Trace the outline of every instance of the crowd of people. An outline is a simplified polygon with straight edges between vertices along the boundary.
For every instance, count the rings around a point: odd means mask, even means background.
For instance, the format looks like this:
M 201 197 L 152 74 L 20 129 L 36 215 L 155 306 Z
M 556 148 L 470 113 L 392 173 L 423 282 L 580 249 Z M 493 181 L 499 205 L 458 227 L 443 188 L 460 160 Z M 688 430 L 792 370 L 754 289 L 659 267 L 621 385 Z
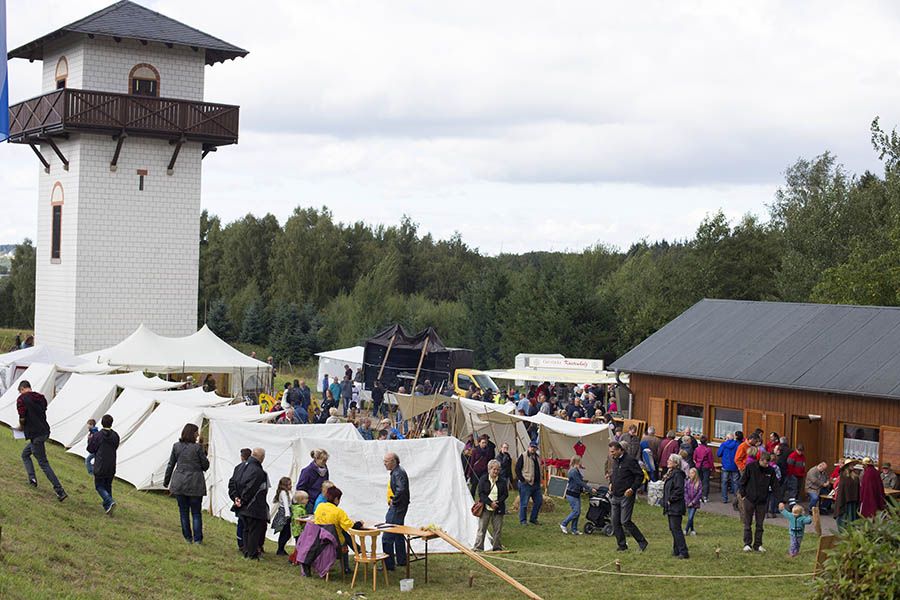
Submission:
M 569 459 L 564 496 L 570 510 L 558 525 L 564 535 L 581 535 L 582 495 L 605 495 L 609 504 L 609 520 L 618 551 L 627 551 L 630 536 L 642 553 L 649 543 L 632 517 L 637 496 L 655 486 L 662 490 L 659 502 L 671 532 L 673 557 L 689 559 L 687 536 L 696 535 L 696 516 L 703 503 L 710 502 L 710 482 L 720 461 L 721 500 L 739 511 L 743 525 L 743 551 L 766 552 L 763 540 L 765 518 L 784 517 L 790 533 L 789 556 L 797 556 L 813 508 L 833 512 L 840 528 L 858 518 L 871 518 L 886 506 L 885 489 L 896 489 L 898 481 L 888 462 L 879 471 L 872 459 L 846 460 L 829 473 L 826 462 L 807 466 L 803 443 L 791 449 L 786 438 L 773 433 L 764 438 L 762 431 L 729 433 L 715 451 L 705 436 L 686 430 L 659 437 L 651 426 L 641 436 L 634 424 L 623 431 L 615 426 L 616 399 L 607 389 L 590 387 L 560 390 L 544 386 L 534 386 L 526 392 L 507 391 L 506 398 L 520 414 L 552 413 L 563 419 L 599 419 L 610 428 L 605 488 L 586 481 L 579 454 Z M 268 501 L 271 478 L 264 468 L 265 450 L 244 448 L 227 486 L 237 520 L 236 537 L 238 550 L 248 559 L 259 559 L 268 526 L 278 535 L 276 555 L 288 555 L 287 545 L 293 538 L 295 548 L 289 559 L 306 575 L 325 575 L 336 560 L 349 573 L 348 549 L 352 532 L 364 526 L 340 508 L 343 492 L 330 477 L 327 451 L 315 449 L 294 483 L 287 475 L 278 479 L 271 507 Z M 535 433 L 524 451 L 513 457 L 506 442 L 498 448 L 488 435 L 468 438 L 461 458 L 473 501 L 471 512 L 479 519 L 474 551 L 483 551 L 489 535 L 492 550 L 502 550 L 503 523 L 511 491 L 518 491 L 518 522 L 523 526 L 541 526 L 543 463 Z M 347 367 L 343 380 L 324 378 L 322 384 L 324 401 L 319 409 L 313 408 L 311 391 L 301 379 L 285 385 L 279 423 L 333 422 L 332 418 L 355 423 L 364 439 L 403 439 L 400 417 L 386 405 L 383 385 L 376 385 L 368 411 L 363 408 L 353 372 Z M 196 424 L 186 424 L 171 451 L 163 483 L 178 504 L 183 538 L 189 544 L 203 544 L 202 500 L 206 493 L 205 473 L 210 465 Z M 28 443 L 21 454 L 30 486 L 38 486 L 31 457 L 35 457 L 61 502 L 68 497 L 46 457 L 45 445 L 51 431 L 46 419 L 47 400 L 22 380 L 17 401 L 21 429 Z M 97 423 L 88 421 L 86 470 L 92 477 L 104 511 L 111 516 L 116 506 L 112 491 L 119 437 L 108 413 Z M 403 526 L 410 501 L 410 482 L 396 452 L 383 456 L 387 477 L 385 523 Z M 386 570 L 407 564 L 404 537 L 387 531 L 382 538 Z M 804 492 L 809 497 L 806 507 L 800 500 Z M 434 421 L 439 435 L 442 419 Z

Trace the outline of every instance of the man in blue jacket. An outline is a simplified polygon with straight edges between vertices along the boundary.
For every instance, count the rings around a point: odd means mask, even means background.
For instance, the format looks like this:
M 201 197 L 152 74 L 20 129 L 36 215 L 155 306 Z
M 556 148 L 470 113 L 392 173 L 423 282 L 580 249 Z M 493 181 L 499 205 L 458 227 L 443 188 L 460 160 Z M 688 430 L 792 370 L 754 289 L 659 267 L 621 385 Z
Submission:
M 384 456 L 384 466 L 390 473 L 389 485 L 387 493 L 389 506 L 385 519 L 386 523 L 403 526 L 410 501 L 409 479 L 407 473 L 400 465 L 399 457 L 396 453 L 390 452 Z M 406 545 L 404 536 L 398 534 L 384 533 L 383 538 L 383 550 L 389 556 L 385 561 L 385 566 L 388 571 L 394 571 L 395 565 L 404 566 L 407 562 Z
M 719 447 L 717 454 L 721 462 L 721 483 L 722 503 L 728 503 L 728 490 L 730 485 L 733 493 L 737 494 L 740 481 L 740 474 L 735 461 L 735 455 L 739 444 L 732 433 L 728 433 L 725 440 Z

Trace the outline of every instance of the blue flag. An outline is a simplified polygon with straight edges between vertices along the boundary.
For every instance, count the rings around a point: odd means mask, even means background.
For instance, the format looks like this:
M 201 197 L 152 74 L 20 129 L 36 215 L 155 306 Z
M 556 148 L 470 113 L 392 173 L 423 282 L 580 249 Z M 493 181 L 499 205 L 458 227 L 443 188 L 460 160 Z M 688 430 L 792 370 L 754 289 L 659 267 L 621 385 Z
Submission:
M 0 141 L 6 140 L 9 136 L 9 109 L 8 86 L 7 64 L 6 21 L 6 0 L 0 0 L 0 51 L 2 58 L 0 58 Z

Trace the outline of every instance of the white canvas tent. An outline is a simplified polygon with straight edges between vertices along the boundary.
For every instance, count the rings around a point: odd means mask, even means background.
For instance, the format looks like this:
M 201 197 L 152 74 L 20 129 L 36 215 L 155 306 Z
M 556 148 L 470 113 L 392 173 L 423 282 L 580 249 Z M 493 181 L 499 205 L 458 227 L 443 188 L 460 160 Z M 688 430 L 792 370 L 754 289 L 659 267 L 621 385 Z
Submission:
M 218 395 L 214 392 L 207 392 L 200 388 L 193 388 L 185 390 L 159 391 L 152 391 L 147 393 L 157 402 L 177 405 L 188 408 L 203 408 L 228 405 L 232 402 L 231 398 L 223 397 Z
M 47 420 L 51 430 L 50 438 L 68 448 L 87 434 L 86 420 L 93 419 L 99 421 L 116 399 L 117 385 L 102 376 L 93 376 L 73 374 L 62 389 L 57 394 L 53 402 L 48 405 Z
M 247 405 L 242 403 L 234 405 L 204 408 L 204 417 L 208 419 L 212 419 L 253 423 L 267 421 L 271 421 L 279 417 L 284 411 L 271 412 L 267 413 L 260 413 L 258 405 Z
M 608 454 L 609 430 L 607 425 L 595 424 L 584 424 L 567 421 L 541 413 L 531 417 L 526 417 L 513 414 L 505 414 L 498 412 L 492 412 L 481 415 L 483 420 L 499 424 L 504 424 L 517 421 L 535 423 L 539 428 L 539 433 L 542 458 L 569 459 L 576 454 L 575 446 L 579 443 L 583 444 L 585 451 L 582 458 L 586 479 L 593 483 L 606 484 L 605 467 Z
M 195 333 L 185 337 L 175 338 L 158 335 L 141 324 L 130 336 L 115 346 L 82 356 L 92 362 L 105 363 L 123 369 L 148 371 L 156 373 L 226 373 L 230 375 L 231 387 L 229 391 L 233 396 L 241 395 L 244 390 L 244 382 L 254 378 L 268 382 L 271 378 L 271 367 L 265 363 L 240 352 L 218 337 L 205 325 Z
M 458 397 L 454 397 L 449 400 L 455 404 L 455 413 L 453 419 L 453 434 L 458 438 L 464 440 L 471 434 L 476 438 L 483 434 L 487 434 L 497 447 L 504 443 L 509 445 L 511 455 L 516 456 L 527 449 L 530 439 L 522 423 L 513 419 L 505 418 L 492 419 L 489 415 L 511 416 L 514 411 L 514 406 L 509 404 L 499 405 Z
M 33 363 L 14 381 L 10 387 L 0 398 L 0 421 L 12 427 L 18 427 L 19 419 L 16 404 L 19 393 L 17 389 L 20 381 L 25 380 L 29 381 L 33 390 L 44 395 L 50 404 L 53 399 L 55 392 L 55 382 L 57 370 L 53 364 L 39 363 Z
M 294 442 L 294 462 L 291 474 L 292 481 L 296 481 L 299 471 L 309 463 L 310 450 L 322 448 L 329 452 L 329 477 L 342 491 L 341 507 L 352 519 L 377 523 L 384 522 L 387 510 L 386 493 L 390 476 L 382 464 L 386 452 L 396 452 L 410 479 L 411 502 L 404 524 L 415 527 L 424 527 L 434 523 L 468 547 L 475 542 L 478 520 L 470 514 L 472 498 L 468 491 L 460 459 L 464 444 L 454 437 L 437 437 L 410 440 L 355 441 L 309 438 L 301 438 Z M 429 551 L 457 551 L 441 540 L 429 542 Z M 423 549 L 423 542 L 416 540 L 411 544 L 416 551 Z
M 143 390 L 152 391 L 171 390 L 184 384 L 178 382 L 171 382 L 163 380 L 158 377 L 148 377 L 139 371 L 132 371 L 132 372 L 103 375 L 104 379 L 122 388 L 133 388 Z
M 109 372 L 109 367 L 102 365 L 93 365 L 78 357 L 63 350 L 47 345 L 37 345 L 32 347 L 19 350 L 0 355 L 0 393 L 5 392 L 12 382 L 26 370 L 32 363 L 43 363 L 56 365 L 58 371 L 63 372 L 96 373 Z
M 278 478 L 291 475 L 293 460 L 293 441 L 306 437 L 337 440 L 341 449 L 344 442 L 362 440 L 361 434 L 350 424 L 277 425 L 265 423 L 247 423 L 223 420 L 214 420 L 210 422 L 209 434 L 210 438 L 209 451 L 211 466 L 207 477 L 208 497 L 204 499 L 204 506 L 214 515 L 236 523 L 235 515 L 231 511 L 232 502 L 228 495 L 228 482 L 236 465 L 240 460 L 240 449 L 262 447 L 267 451 L 263 464 L 271 481 L 268 500 L 271 505 Z M 266 535 L 273 537 L 269 528 Z
M 319 357 L 318 370 L 318 377 L 315 385 L 310 385 L 311 388 L 321 391 L 321 382 L 326 374 L 330 377 L 335 376 L 343 380 L 344 372 L 344 365 L 348 365 L 352 369 L 355 375 L 357 369 L 361 368 L 363 363 L 364 347 L 360 346 L 351 347 L 316 353 L 315 356 Z
M 156 405 L 155 401 L 150 395 L 143 391 L 130 388 L 125 388 L 112 405 L 106 412 L 113 417 L 113 428 L 119 435 L 121 444 L 127 441 L 131 435 L 153 410 Z M 68 451 L 83 457 L 87 455 L 87 438 L 83 437 Z
M 164 476 L 173 444 L 177 441 L 185 424 L 190 423 L 200 426 L 203 419 L 202 409 L 183 407 L 169 403 L 162 403 L 117 450 L 117 477 L 129 482 L 138 489 L 163 489 Z

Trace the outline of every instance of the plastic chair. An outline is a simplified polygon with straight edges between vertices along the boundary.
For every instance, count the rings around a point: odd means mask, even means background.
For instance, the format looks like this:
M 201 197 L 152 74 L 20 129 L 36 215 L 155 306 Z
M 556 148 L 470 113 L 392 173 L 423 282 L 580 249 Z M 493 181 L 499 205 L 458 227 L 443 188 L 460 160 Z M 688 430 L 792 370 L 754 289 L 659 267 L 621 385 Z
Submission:
M 364 578 L 367 582 L 368 567 L 371 563 L 373 577 L 373 591 L 377 591 L 377 563 L 382 561 L 385 585 L 389 585 L 386 562 L 388 555 L 377 551 L 377 541 L 382 532 L 378 530 L 361 530 L 351 529 L 347 532 L 350 536 L 355 556 L 355 565 L 351 583 L 351 589 L 354 587 L 359 566 L 363 565 Z

